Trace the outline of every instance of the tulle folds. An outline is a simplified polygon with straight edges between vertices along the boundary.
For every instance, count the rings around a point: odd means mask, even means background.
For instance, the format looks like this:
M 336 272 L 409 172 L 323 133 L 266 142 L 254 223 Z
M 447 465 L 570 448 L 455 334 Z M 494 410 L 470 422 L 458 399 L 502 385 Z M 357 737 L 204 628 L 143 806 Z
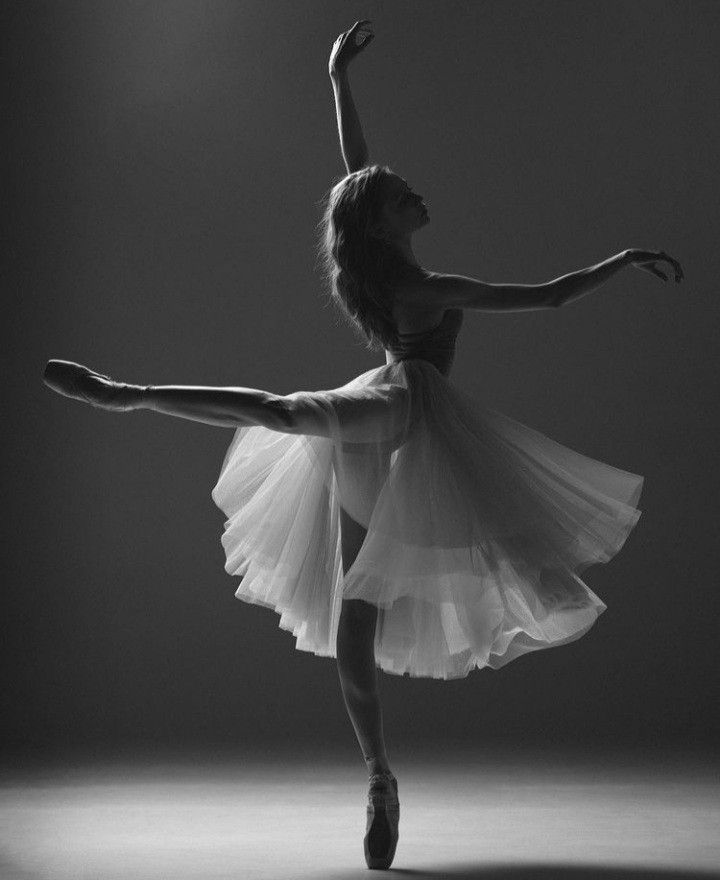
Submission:
M 211 497 L 226 516 L 222 537 L 227 573 L 241 578 L 236 597 L 272 609 L 280 615 L 279 626 L 295 635 L 297 649 L 333 658 L 342 599 L 363 599 L 379 608 L 374 650 L 377 665 L 390 674 L 446 679 L 466 677 L 473 668 L 498 668 L 525 653 L 572 642 L 586 633 L 607 606 L 578 576 L 590 565 L 608 562 L 620 549 L 641 515 L 636 507 L 644 478 L 579 453 L 483 404 L 478 397 L 457 387 L 430 362 L 412 358 L 370 369 L 339 388 L 290 394 L 295 421 L 292 434 L 257 426 L 236 428 Z M 347 572 L 343 572 L 340 538 L 340 507 L 368 531 L 361 549 Z

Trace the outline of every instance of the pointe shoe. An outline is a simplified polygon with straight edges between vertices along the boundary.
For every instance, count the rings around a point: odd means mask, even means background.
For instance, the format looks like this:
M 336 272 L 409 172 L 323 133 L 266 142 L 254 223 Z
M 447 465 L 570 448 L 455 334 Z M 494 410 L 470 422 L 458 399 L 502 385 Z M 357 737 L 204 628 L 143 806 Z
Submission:
M 64 360 L 52 359 L 47 362 L 43 376 L 44 383 L 53 390 L 65 396 L 90 404 L 95 407 L 116 411 L 126 411 L 134 408 L 129 393 L 130 386 L 124 383 L 116 382 L 109 377 L 95 372 L 82 365 Z
M 365 857 L 368 868 L 386 869 L 390 867 L 394 858 L 399 836 L 399 802 L 397 781 L 391 772 L 382 772 L 370 776 L 370 784 L 368 797 L 366 833 L 364 839 L 364 847 Z

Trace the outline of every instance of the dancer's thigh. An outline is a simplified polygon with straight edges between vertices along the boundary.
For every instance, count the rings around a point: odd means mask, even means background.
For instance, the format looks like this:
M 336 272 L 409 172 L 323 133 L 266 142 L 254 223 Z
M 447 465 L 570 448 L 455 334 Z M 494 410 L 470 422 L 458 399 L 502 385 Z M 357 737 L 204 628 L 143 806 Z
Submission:
M 401 385 L 382 385 L 350 390 L 340 389 L 313 392 L 299 391 L 284 395 L 281 399 L 287 413 L 288 430 L 293 433 L 328 437 L 340 442 L 363 445 L 378 445 L 391 452 L 402 444 L 407 436 L 409 417 L 409 391 Z
M 391 454 L 378 446 L 340 443 L 335 446 L 332 459 L 336 480 L 339 503 L 349 520 L 345 529 L 353 538 L 353 548 L 357 526 L 367 529 L 378 499 L 388 479 L 391 462 Z M 358 551 L 362 542 L 363 534 L 357 547 Z
M 378 611 L 376 606 L 359 599 L 346 599 L 342 601 L 338 632 L 338 638 L 345 641 L 370 642 L 374 637 Z M 362 546 L 367 530 L 349 515 L 345 509 L 340 507 L 341 533 L 341 547 L 343 570 L 346 573 L 354 562 Z
M 344 508 L 340 506 L 341 544 L 341 551 L 343 568 L 343 572 L 346 574 L 358 555 L 367 534 L 367 529 L 350 516 Z

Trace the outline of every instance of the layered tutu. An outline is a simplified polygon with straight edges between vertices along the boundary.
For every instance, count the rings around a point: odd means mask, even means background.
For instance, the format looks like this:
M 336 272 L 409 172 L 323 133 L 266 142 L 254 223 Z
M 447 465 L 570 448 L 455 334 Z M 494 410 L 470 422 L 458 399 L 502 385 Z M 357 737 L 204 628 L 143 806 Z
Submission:
M 279 626 L 294 633 L 297 649 L 333 658 L 342 599 L 362 599 L 379 607 L 374 651 L 377 665 L 390 674 L 447 679 L 466 677 L 473 668 L 499 668 L 524 653 L 573 642 L 587 632 L 607 606 L 578 576 L 587 566 L 607 562 L 618 552 L 641 515 L 637 505 L 644 478 L 580 454 L 489 407 L 450 382 L 434 365 L 418 358 L 372 368 L 338 389 L 290 393 L 294 421 L 287 433 L 258 426 L 237 428 L 211 496 L 226 516 L 222 538 L 228 574 L 242 578 L 235 595 L 241 600 L 271 608 L 280 615 Z M 352 566 L 344 574 L 341 555 L 340 507 L 368 531 Z

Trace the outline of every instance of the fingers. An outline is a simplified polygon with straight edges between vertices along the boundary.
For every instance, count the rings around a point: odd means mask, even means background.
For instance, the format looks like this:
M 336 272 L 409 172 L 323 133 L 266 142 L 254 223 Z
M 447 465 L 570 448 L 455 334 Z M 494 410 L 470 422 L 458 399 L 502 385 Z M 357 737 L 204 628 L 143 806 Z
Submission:
M 358 48 L 363 47 L 374 38 L 374 34 L 368 32 L 362 34 L 363 39 L 361 39 L 359 43 L 354 39 L 358 31 L 364 27 L 362 26 L 371 24 L 371 20 L 358 20 L 351 28 L 346 31 L 339 34 L 334 43 L 336 44 L 341 41 L 345 41 L 350 37 L 352 37 L 351 43 Z
M 668 277 L 662 271 L 658 269 L 653 265 L 649 263 L 644 263 L 637 266 L 644 271 L 648 272 L 666 281 Z
M 661 250 L 660 254 L 661 258 L 667 261 L 672 265 L 675 272 L 675 280 L 679 283 L 684 277 L 684 273 L 680 264 L 677 260 L 671 257 L 665 252 Z
M 668 281 L 668 275 L 655 267 L 654 263 L 658 261 L 665 261 L 669 263 L 673 269 L 675 282 L 680 283 L 684 278 L 684 272 L 679 261 L 672 257 L 664 251 L 637 251 L 633 262 L 637 267 L 650 272 L 663 280 Z
M 352 34 L 354 35 L 355 33 L 362 25 L 371 23 L 371 20 L 357 20 L 351 28 L 346 31 L 339 34 L 335 41 L 335 43 Z
M 352 36 L 352 43 L 355 48 L 359 50 L 363 48 L 374 38 L 374 34 L 370 33 L 365 26 L 370 24 L 372 20 L 359 20 L 352 26 L 348 32 L 348 36 Z

